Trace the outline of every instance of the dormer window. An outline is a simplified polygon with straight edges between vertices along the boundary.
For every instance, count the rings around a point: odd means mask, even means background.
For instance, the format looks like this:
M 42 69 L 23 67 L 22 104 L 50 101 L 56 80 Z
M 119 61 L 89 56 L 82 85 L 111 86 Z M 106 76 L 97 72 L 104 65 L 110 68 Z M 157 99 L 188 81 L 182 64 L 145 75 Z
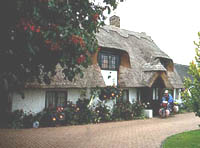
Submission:
M 119 59 L 119 55 L 109 52 L 103 51 L 99 53 L 98 60 L 99 66 L 100 66 L 102 70 L 118 70 L 119 68 L 119 62 L 120 64 Z
M 172 60 L 163 58 L 160 58 L 160 60 L 161 64 L 165 67 L 167 71 L 172 71 L 173 73 L 174 69 L 174 65 Z

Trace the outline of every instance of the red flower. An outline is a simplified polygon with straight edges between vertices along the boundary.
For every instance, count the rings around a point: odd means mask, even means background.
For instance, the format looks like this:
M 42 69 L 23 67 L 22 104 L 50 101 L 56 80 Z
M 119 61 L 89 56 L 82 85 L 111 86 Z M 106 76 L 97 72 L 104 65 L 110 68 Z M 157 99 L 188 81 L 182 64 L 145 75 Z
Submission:
M 86 58 L 84 54 L 83 56 L 82 53 L 78 59 L 77 57 L 77 63 L 80 64 L 85 61 Z
M 34 31 L 35 29 L 35 27 L 33 25 L 30 27 L 31 31 Z
M 72 35 L 71 40 L 74 44 L 80 43 L 79 42 L 79 37 L 75 35 Z
M 27 26 L 24 26 L 24 27 L 25 32 L 28 28 Z
M 99 14 L 97 12 L 94 16 L 93 14 L 93 20 L 95 21 L 99 18 Z
M 81 59 L 79 57 L 77 60 L 78 65 L 79 64 L 81 63 Z
M 40 28 L 37 28 L 36 31 L 38 34 L 40 32 Z
M 72 35 L 71 40 L 74 44 L 80 44 L 81 47 L 85 47 L 85 44 L 83 39 L 81 39 L 83 38 L 76 35 Z

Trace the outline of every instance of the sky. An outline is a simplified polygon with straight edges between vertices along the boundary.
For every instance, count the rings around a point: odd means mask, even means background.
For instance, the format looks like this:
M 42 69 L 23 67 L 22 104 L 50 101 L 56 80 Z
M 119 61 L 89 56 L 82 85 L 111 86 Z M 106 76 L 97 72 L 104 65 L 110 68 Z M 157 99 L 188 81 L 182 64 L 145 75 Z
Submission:
M 120 17 L 120 28 L 137 32 L 144 32 L 153 39 L 157 46 L 172 58 L 174 62 L 179 64 L 188 65 L 194 59 L 195 55 L 195 50 L 196 46 L 194 45 L 194 41 L 198 41 L 198 36 L 197 34 L 200 30 L 200 0 L 125 0 L 125 2 L 119 4 L 116 10 L 110 15 L 108 17 L 114 14 Z M 105 24 L 109 24 L 109 19 L 107 19 Z

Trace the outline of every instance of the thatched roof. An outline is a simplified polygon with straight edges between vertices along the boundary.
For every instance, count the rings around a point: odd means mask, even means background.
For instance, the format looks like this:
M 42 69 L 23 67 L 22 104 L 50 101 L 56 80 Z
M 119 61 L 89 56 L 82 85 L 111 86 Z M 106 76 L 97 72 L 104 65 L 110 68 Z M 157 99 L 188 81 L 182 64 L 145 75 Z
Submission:
M 130 59 L 131 68 L 128 68 L 121 66 L 119 72 L 119 85 L 123 87 L 147 87 L 145 86 L 151 87 L 153 82 L 156 80 L 157 76 L 154 76 L 158 73 L 166 73 L 164 79 L 166 87 L 175 88 L 182 88 L 183 84 L 182 84 L 181 80 L 176 71 L 172 72 L 167 72 L 166 68 L 161 64 L 161 59 L 172 61 L 172 59 L 157 46 L 151 38 L 144 33 L 140 33 L 121 29 L 117 27 L 111 26 L 106 26 L 101 28 L 99 33 L 97 34 L 97 38 L 100 46 L 108 48 L 113 48 L 117 50 L 118 49 L 126 51 L 129 55 Z
M 51 84 L 49 85 L 44 84 L 46 83 L 40 83 L 36 82 L 32 83 L 27 83 L 25 87 L 32 88 L 79 88 L 94 87 L 98 86 L 100 87 L 104 87 L 106 86 L 104 82 L 103 77 L 102 77 L 100 68 L 97 64 L 89 66 L 88 68 L 83 70 L 84 74 L 83 78 L 80 78 L 80 77 L 78 74 L 72 82 L 64 79 L 64 74 L 62 73 L 62 69 L 59 64 L 58 64 L 56 68 L 56 73 L 57 73 L 51 80 Z
M 169 60 L 173 62 L 171 58 L 158 47 L 151 38 L 144 33 L 139 33 L 122 29 L 112 26 L 105 26 L 99 30 L 101 31 L 96 34 L 99 46 L 107 48 L 111 48 L 117 50 L 115 51 L 121 50 L 129 54 L 130 60 L 130 67 L 120 66 L 119 73 L 119 86 L 124 87 L 147 87 L 145 86 L 151 87 L 153 82 L 154 82 L 158 75 L 164 73 L 162 77 L 165 81 L 166 87 L 181 88 L 182 84 L 181 80 L 176 71 L 172 72 L 168 72 L 165 67 L 161 63 L 161 59 Z M 105 85 L 103 78 L 100 71 L 100 68 L 97 63 L 84 70 L 84 78 L 77 77 L 77 82 L 72 82 L 64 80 L 60 70 L 57 75 L 53 78 L 53 82 L 48 87 L 44 84 L 33 85 L 37 87 L 48 88 L 74 88 L 93 87 L 97 86 L 104 87 Z

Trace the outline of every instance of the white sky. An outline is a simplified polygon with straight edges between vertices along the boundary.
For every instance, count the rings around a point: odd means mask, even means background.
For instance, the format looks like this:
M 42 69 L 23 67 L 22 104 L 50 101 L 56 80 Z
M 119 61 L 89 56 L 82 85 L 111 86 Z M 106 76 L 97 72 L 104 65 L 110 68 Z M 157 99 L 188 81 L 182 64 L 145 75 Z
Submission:
M 200 0 L 127 0 L 124 2 L 119 4 L 117 9 L 112 14 L 120 16 L 120 28 L 121 28 L 137 32 L 146 32 L 147 36 L 148 34 L 160 48 L 162 50 L 172 58 L 175 63 L 187 65 L 194 59 L 195 53 L 195 46 L 193 41 L 198 41 L 198 37 L 197 34 L 200 30 Z M 109 24 L 107 19 L 106 23 Z

